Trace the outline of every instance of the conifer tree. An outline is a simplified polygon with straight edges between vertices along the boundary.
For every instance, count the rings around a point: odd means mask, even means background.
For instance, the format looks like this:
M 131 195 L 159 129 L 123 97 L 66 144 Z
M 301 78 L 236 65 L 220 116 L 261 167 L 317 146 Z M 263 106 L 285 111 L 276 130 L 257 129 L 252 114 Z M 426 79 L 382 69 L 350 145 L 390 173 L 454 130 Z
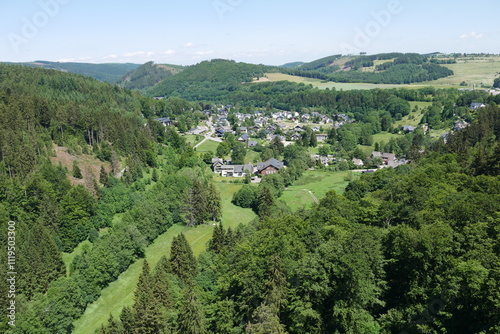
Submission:
M 220 253 L 225 248 L 226 244 L 226 237 L 224 229 L 221 222 L 219 224 L 215 226 L 212 237 L 212 239 L 210 240 L 208 249 L 214 252 L 215 253 Z
M 203 224 L 208 216 L 207 205 L 208 201 L 206 188 L 202 181 L 195 179 L 190 193 L 189 224 L 190 226 Z
M 74 160 L 73 163 L 73 177 L 80 179 L 82 179 L 83 175 L 82 177 L 81 169 L 80 168 L 77 160 Z
M 135 303 L 133 307 L 134 317 L 134 328 L 137 333 L 159 333 L 161 328 L 163 327 L 162 320 L 162 315 L 160 310 L 160 306 L 154 295 L 154 281 L 151 275 L 148 262 L 144 259 L 143 267 L 135 293 Z
M 208 215 L 208 219 L 212 220 L 213 221 L 219 221 L 221 216 L 221 200 L 220 195 L 217 189 L 213 183 L 209 183 L 207 194 L 208 192 L 207 201 L 207 208 L 206 210 Z
M 154 170 L 153 168 L 152 176 L 152 180 L 153 182 L 157 182 L 158 180 L 158 175 L 156 167 Z
M 178 333 L 187 334 L 203 334 L 207 333 L 204 313 L 202 308 L 198 300 L 195 292 L 192 288 L 188 288 L 186 295 L 178 316 Z
M 109 185 L 109 181 L 108 176 L 104 168 L 104 166 L 101 166 L 100 171 L 99 177 L 99 181 L 103 186 L 108 187 Z
M 265 186 L 261 188 L 260 194 L 258 200 L 258 213 L 260 217 L 269 217 L 271 213 L 271 209 L 274 205 L 275 204 L 273 195 L 272 194 L 268 187 Z
M 182 279 L 185 283 L 189 283 L 193 280 L 197 273 L 197 269 L 196 260 L 190 247 L 184 235 L 182 233 L 173 239 L 171 248 L 170 259 L 170 264 L 172 273 Z
M 130 307 L 124 307 L 120 316 L 120 319 L 123 326 L 123 333 L 126 334 L 134 334 L 135 322 L 134 315 Z
M 153 294 L 157 302 L 162 305 L 164 309 L 169 309 L 172 305 L 172 295 L 169 289 L 170 285 L 168 275 L 171 271 L 171 267 L 169 261 L 164 255 L 160 260 L 155 268 L 155 273 L 152 278 L 153 282 Z

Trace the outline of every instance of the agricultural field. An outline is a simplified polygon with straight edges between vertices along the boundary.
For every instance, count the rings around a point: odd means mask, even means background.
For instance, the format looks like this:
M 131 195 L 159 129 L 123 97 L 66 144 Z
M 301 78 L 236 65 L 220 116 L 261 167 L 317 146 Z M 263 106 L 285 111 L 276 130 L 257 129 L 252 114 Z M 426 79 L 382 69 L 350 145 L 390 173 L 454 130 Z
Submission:
M 460 83 L 465 82 L 470 89 L 476 84 L 476 88 L 480 88 L 483 84 L 486 86 L 492 86 L 494 79 L 500 75 L 500 56 L 492 56 L 488 57 L 475 57 L 461 58 L 457 59 L 457 64 L 452 64 L 442 65 L 452 70 L 455 74 L 452 76 L 433 81 L 428 82 L 427 85 L 434 86 L 454 86 L 458 88 L 468 88 L 466 87 L 459 87 Z

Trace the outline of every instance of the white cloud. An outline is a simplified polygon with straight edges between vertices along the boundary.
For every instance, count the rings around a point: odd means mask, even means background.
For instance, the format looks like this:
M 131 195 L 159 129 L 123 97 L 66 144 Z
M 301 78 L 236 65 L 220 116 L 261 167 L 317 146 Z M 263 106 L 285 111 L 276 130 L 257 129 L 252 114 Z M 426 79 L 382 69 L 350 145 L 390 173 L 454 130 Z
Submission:
M 191 48 L 196 47 L 196 44 L 192 42 L 189 42 L 185 44 L 182 46 L 186 48 Z
M 461 39 L 465 39 L 469 38 L 480 39 L 484 37 L 484 34 L 480 34 L 474 31 L 471 32 L 467 34 L 464 34 L 460 36 Z
M 158 53 L 161 55 L 172 55 L 176 53 L 174 50 L 169 49 L 169 50 L 162 52 Z
M 103 58 L 104 60 L 111 59 L 115 59 L 119 57 L 116 55 L 107 55 L 109 56 L 104 56 Z
M 204 56 L 208 55 L 213 54 L 216 52 L 214 51 L 210 50 L 212 51 L 201 51 L 195 52 L 195 55 L 200 56 Z

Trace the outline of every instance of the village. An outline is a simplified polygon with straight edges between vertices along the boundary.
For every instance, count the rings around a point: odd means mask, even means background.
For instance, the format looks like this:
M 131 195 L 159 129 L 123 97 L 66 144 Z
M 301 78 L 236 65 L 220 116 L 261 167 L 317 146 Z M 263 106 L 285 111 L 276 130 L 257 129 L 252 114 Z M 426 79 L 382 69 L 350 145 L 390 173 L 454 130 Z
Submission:
M 331 117 L 315 111 L 308 113 L 301 113 L 294 111 L 280 111 L 268 112 L 260 110 L 245 113 L 237 112 L 231 112 L 233 105 L 220 105 L 211 110 L 204 111 L 208 119 L 206 123 L 188 131 L 184 135 L 204 136 L 202 142 L 198 143 L 195 148 L 207 140 L 218 142 L 223 142 L 225 137 L 230 134 L 234 135 L 237 141 L 243 143 L 248 150 L 276 140 L 282 143 L 285 147 L 302 139 L 305 131 L 311 131 L 319 147 L 323 146 L 328 139 L 328 133 L 332 128 L 339 129 L 345 125 L 355 123 L 355 121 L 347 115 L 342 113 L 336 114 Z M 372 172 L 380 168 L 390 167 L 394 168 L 411 162 L 405 157 L 399 157 L 394 153 L 373 150 L 368 158 L 372 162 L 369 167 L 363 159 L 354 157 L 350 159 L 340 158 L 332 154 L 310 154 L 311 159 L 319 166 L 332 166 L 345 160 L 352 170 L 367 172 Z M 232 160 L 221 157 L 213 156 L 212 165 L 213 172 L 223 177 L 243 177 L 250 175 L 255 180 L 265 175 L 277 173 L 286 166 L 286 161 L 279 161 L 274 157 L 263 162 L 240 164 L 234 164 Z M 442 135 L 442 139 L 446 142 L 450 133 L 457 132 L 469 125 L 466 121 L 460 120 L 455 122 L 450 132 Z M 417 126 L 403 125 L 399 129 L 400 133 L 411 133 L 417 130 Z M 167 118 L 160 118 L 156 120 L 166 126 L 170 126 L 175 123 Z M 481 103 L 472 103 L 469 109 L 474 110 L 486 107 Z M 425 124 L 420 126 L 424 134 L 428 133 L 429 127 Z

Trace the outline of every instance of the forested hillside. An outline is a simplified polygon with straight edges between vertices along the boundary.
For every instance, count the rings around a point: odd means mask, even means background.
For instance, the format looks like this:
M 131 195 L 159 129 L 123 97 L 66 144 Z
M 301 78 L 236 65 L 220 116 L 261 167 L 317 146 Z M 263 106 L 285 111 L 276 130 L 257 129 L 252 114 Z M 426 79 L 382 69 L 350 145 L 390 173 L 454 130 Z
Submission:
M 123 64 L 118 63 L 114 64 L 113 63 L 103 64 L 82 63 L 64 62 L 57 62 L 43 61 L 39 61 L 24 63 L 20 63 L 20 65 L 31 67 L 38 67 L 48 69 L 54 69 L 60 71 L 67 72 L 89 76 L 101 81 L 106 82 L 114 83 L 127 73 L 136 69 L 141 65 L 139 64 L 133 64 L 129 63 Z
M 102 288 L 112 281 L 142 254 L 143 248 L 174 223 L 186 223 L 199 216 L 195 211 L 189 215 L 189 196 L 196 174 L 173 175 L 185 166 L 193 167 L 203 164 L 172 127 L 169 132 L 158 122 L 144 119 L 143 115 L 173 117 L 182 113 L 181 120 L 197 122 L 196 108 L 200 106 L 179 99 L 155 101 L 132 92 L 87 77 L 50 70 L 2 64 L 0 68 L 0 208 L 1 226 L 6 232 L 9 220 L 14 222 L 16 230 L 15 248 L 15 269 L 19 274 L 15 283 L 16 323 L 15 332 L 70 333 L 73 322 L 83 311 L 87 305 L 98 297 Z M 86 170 L 84 180 L 76 185 L 69 181 L 83 177 L 75 164 L 72 170 L 50 161 L 54 156 L 54 145 L 66 148 L 76 162 L 81 154 L 93 157 L 100 173 Z M 164 166 L 172 175 L 146 193 L 142 171 L 160 166 L 160 154 L 168 155 L 168 166 Z M 81 241 L 89 239 L 93 243 L 92 251 L 86 251 L 71 264 L 71 276 L 66 277 L 67 269 L 62 259 L 62 251 L 71 252 Z M 7 270 L 1 270 L 1 304 L 8 304 Z M 127 213 L 122 223 L 112 227 L 112 221 L 115 213 Z M 197 192 L 209 190 L 207 181 L 201 176 Z M 3 249 L 7 249 L 7 233 L 1 233 L 0 240 Z M 7 263 L 7 252 L 0 252 L 3 269 Z M 2 322 L 0 328 L 2 332 L 8 327 L 6 322 Z M 2 318 L 6 319 L 6 308 L 2 308 Z M 152 212 L 152 203 L 158 208 Z
M 153 87 L 153 86 L 167 78 L 182 71 L 184 67 L 173 65 L 165 65 L 155 64 L 152 62 L 148 62 L 119 79 L 116 83 L 121 86 L 130 89 L 136 89 L 140 90 Z
M 221 100 L 225 94 L 238 89 L 239 85 L 245 82 L 250 82 L 255 78 L 263 76 L 265 72 L 269 71 L 270 67 L 262 65 L 257 65 L 242 63 L 237 63 L 234 61 L 218 59 L 209 61 L 205 61 L 196 65 L 186 67 L 183 71 L 176 75 L 168 78 L 157 85 L 146 93 L 150 96 L 178 96 L 190 100 Z
M 369 56 L 343 57 L 339 55 L 324 58 L 284 71 L 287 73 L 300 76 L 338 82 L 351 83 L 399 84 L 405 84 L 429 81 L 453 75 L 452 71 L 440 65 L 435 60 L 423 55 L 415 54 L 388 53 Z M 374 62 L 378 62 L 377 66 Z

